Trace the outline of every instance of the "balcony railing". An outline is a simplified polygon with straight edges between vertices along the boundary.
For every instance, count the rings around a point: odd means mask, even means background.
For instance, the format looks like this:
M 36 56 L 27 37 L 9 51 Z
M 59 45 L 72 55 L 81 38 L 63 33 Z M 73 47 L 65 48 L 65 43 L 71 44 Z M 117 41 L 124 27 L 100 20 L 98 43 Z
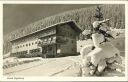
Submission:
M 56 43 L 56 39 L 52 39 L 54 40 L 43 41 L 38 43 L 38 46 L 42 46 L 40 47 L 47 45 L 51 45 Z

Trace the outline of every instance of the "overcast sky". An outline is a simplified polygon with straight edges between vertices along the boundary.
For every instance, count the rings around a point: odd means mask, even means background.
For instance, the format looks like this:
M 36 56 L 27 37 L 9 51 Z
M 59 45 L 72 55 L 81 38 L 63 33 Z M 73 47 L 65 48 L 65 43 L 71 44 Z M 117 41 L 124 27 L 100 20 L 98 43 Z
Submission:
M 63 5 L 62 4 L 60 5 L 56 5 L 58 4 L 54 5 L 54 4 L 50 5 L 46 4 L 48 5 L 44 4 L 46 5 L 42 4 L 44 5 L 40 4 L 40 5 L 35 4 L 31 5 L 33 4 L 29 5 L 31 4 L 27 5 L 29 4 L 24 5 L 26 4 L 4 4 L 3 11 L 3 23 L 4 21 L 3 26 L 4 24 L 3 31 L 4 35 L 8 34 L 8 33 L 12 32 L 12 31 L 25 26 L 28 24 L 32 23 L 33 22 L 41 19 L 45 17 L 60 13 L 70 10 L 76 9 L 83 8 L 91 6 L 94 6 L 92 5 L 83 4 L 78 5 L 80 4 L 74 5 L 65 5 L 67 4 Z

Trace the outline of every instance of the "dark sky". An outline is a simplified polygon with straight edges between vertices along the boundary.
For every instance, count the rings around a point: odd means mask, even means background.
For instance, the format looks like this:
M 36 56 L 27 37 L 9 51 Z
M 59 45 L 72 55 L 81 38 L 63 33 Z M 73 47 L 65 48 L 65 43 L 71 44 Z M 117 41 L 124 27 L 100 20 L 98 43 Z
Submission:
M 61 13 L 65 11 L 76 9 L 83 8 L 91 6 L 92 6 L 94 5 L 80 4 L 73 5 L 68 4 L 70 5 L 64 4 L 66 5 L 58 4 L 54 5 L 56 4 L 49 5 L 47 4 L 43 5 L 45 4 L 37 4 L 39 5 L 35 4 L 4 4 L 3 9 L 3 31 L 4 35 L 5 35 L 19 28 L 26 26 L 26 25 L 38 20 L 42 19 L 42 18 L 56 14 Z

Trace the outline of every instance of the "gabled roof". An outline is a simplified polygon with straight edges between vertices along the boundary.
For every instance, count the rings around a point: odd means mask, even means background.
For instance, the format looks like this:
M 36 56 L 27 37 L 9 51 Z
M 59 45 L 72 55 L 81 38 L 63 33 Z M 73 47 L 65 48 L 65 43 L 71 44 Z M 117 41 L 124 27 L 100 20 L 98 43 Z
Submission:
M 47 27 L 45 27 L 41 29 L 36 31 L 23 36 L 16 38 L 11 40 L 11 42 L 15 40 L 17 40 L 30 35 L 41 31 L 43 30 L 47 30 L 48 28 L 52 28 L 58 26 L 59 25 L 63 25 L 67 24 L 71 26 L 71 28 L 75 30 L 77 34 L 80 34 L 82 31 L 73 20 L 69 20 L 71 21 L 68 21 L 57 23 Z
M 78 34 L 80 34 L 82 31 L 77 24 L 73 21 L 68 21 L 67 24 L 71 26 L 71 28 L 75 30 L 77 33 Z

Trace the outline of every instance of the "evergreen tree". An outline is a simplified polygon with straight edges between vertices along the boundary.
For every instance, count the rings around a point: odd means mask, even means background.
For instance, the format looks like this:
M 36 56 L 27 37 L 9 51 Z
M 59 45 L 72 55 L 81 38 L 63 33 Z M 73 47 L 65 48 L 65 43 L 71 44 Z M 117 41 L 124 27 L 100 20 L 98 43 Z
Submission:
M 97 6 L 96 12 L 94 16 L 98 21 L 104 20 L 103 19 L 103 14 L 101 10 L 101 7 L 99 6 Z

